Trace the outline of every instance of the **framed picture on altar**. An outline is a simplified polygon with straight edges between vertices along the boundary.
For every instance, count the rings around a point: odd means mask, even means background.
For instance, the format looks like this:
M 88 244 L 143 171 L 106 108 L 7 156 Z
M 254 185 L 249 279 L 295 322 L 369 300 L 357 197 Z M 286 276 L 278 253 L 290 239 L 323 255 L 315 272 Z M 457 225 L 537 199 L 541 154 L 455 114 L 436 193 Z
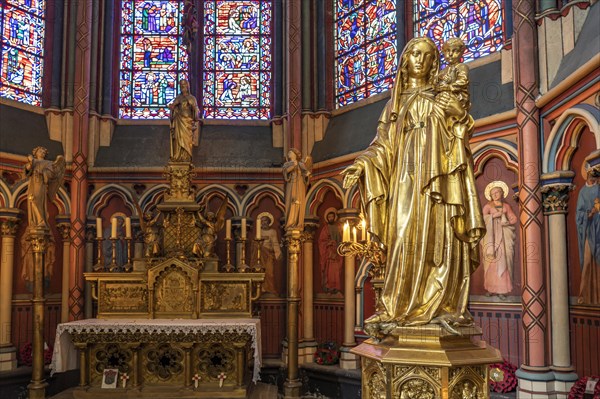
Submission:
M 104 368 L 102 381 L 101 388 L 117 388 L 118 374 L 119 373 L 118 369 L 105 369 Z

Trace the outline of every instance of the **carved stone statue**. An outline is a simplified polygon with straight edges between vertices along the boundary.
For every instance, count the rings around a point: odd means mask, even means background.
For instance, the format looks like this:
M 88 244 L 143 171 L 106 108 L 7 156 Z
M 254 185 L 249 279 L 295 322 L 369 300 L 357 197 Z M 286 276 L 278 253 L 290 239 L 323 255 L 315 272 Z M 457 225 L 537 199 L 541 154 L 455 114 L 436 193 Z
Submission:
M 32 150 L 32 155 L 28 155 L 28 160 L 24 167 L 25 173 L 29 178 L 29 183 L 27 193 L 28 215 L 28 223 L 30 228 L 41 227 L 49 228 L 48 221 L 47 200 L 52 201 L 58 191 L 63 180 L 65 168 L 65 161 L 62 155 L 57 156 L 55 161 L 45 160 L 48 150 L 43 147 L 37 147 Z
M 199 118 L 198 117 L 199 111 L 196 98 L 190 94 L 189 84 L 187 80 L 180 80 L 180 86 L 181 92 L 168 107 L 171 111 L 170 120 L 170 160 L 174 162 L 190 162 L 192 158 L 192 148 L 194 139 L 194 135 L 197 130 Z
M 285 193 L 285 202 L 286 216 L 285 229 L 303 229 L 304 217 L 305 199 L 307 187 L 311 173 L 312 165 L 312 159 L 309 155 L 302 162 L 300 151 L 292 147 L 288 152 L 287 159 L 283 166 L 283 173 L 286 184 Z
M 386 249 L 386 275 L 381 296 L 382 310 L 366 320 L 367 326 L 377 329 L 399 326 L 413 326 L 437 323 L 456 334 L 455 326 L 470 326 L 474 321 L 467 308 L 470 275 L 479 264 L 478 244 L 486 229 L 475 185 L 472 156 L 467 142 L 473 130 L 473 120 L 456 94 L 450 90 L 438 92 L 435 87 L 439 71 L 440 59 L 436 46 L 429 38 L 421 37 L 410 40 L 403 52 L 391 96 L 380 117 L 375 138 L 365 152 L 357 157 L 354 164 L 344 170 L 344 187 L 349 188 L 358 182 L 371 233 Z

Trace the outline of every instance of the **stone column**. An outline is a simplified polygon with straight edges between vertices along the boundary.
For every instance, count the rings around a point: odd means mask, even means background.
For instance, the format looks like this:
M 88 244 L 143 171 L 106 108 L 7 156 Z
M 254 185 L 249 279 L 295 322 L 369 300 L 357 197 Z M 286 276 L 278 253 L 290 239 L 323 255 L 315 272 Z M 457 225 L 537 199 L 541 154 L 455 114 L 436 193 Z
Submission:
M 1 251 L 0 270 L 0 372 L 7 371 L 11 371 L 17 369 L 16 349 L 12 344 L 11 340 L 12 330 L 11 324 L 12 320 L 12 288 L 13 284 L 14 248 L 15 238 L 22 211 L 14 208 L 2 208 L 0 211 L 0 231 L 2 238 L 1 243 L 2 247 Z
M 301 232 L 297 229 L 290 229 L 286 231 L 285 240 L 287 248 L 288 281 L 287 294 L 287 343 L 288 347 L 287 366 L 287 376 L 284 385 L 284 399 L 293 399 L 300 398 L 300 389 L 303 383 L 299 380 L 298 363 L 298 313 L 300 300 L 298 287 L 299 265 L 300 242 Z
M 571 183 L 575 173 L 571 171 L 561 171 L 542 175 L 543 186 L 542 190 L 544 213 L 548 218 L 550 261 L 551 312 L 552 328 L 551 333 L 552 355 L 552 364 L 551 368 L 554 372 L 555 379 L 553 389 L 558 398 L 567 398 L 570 389 L 578 378 L 571 364 L 569 328 L 569 308 L 567 240 L 566 218 L 569 193 L 575 188 Z
M 537 69 L 537 26 L 535 20 L 535 3 L 530 0 L 514 0 L 513 5 L 513 63 L 515 100 L 517 112 L 517 134 L 519 165 L 519 211 L 521 242 L 521 253 L 523 269 L 522 296 L 523 315 L 522 320 L 524 334 L 523 347 L 523 362 L 516 374 L 519 380 L 518 396 L 525 397 L 548 394 L 554 377 L 549 368 L 549 360 L 546 352 L 548 330 L 544 238 L 544 219 L 542 211 L 540 177 L 541 172 L 540 157 L 539 110 L 535 103 L 538 92 Z
M 340 367 L 344 369 L 355 369 L 359 368 L 359 357 L 349 351 L 357 345 L 354 337 L 356 300 L 355 290 L 356 260 L 355 256 L 344 256 L 344 336 L 341 350 Z M 338 215 L 340 223 L 348 222 L 351 227 L 351 231 L 359 223 L 359 213 L 357 209 L 351 208 L 346 208 L 338 211 Z
M 70 219 L 68 215 L 58 215 L 56 218 L 57 226 L 63 241 L 63 261 L 62 270 L 61 301 L 61 323 L 65 323 L 69 321 L 69 280 L 70 272 L 69 268 L 70 240 Z
M 75 36 L 75 49 L 74 54 L 76 67 L 73 82 L 74 89 L 73 110 L 72 170 L 71 187 L 71 234 L 69 292 L 69 320 L 83 319 L 84 315 L 84 282 L 83 273 L 85 269 L 85 233 L 87 220 L 86 207 L 88 196 L 88 139 L 90 132 L 90 75 L 92 23 L 92 0 L 82 0 L 77 2 L 76 15 L 71 15 L 68 19 L 75 19 L 76 23 Z
M 300 363 L 309 363 L 313 362 L 313 355 L 317 347 L 317 343 L 314 337 L 313 300 L 314 295 L 313 276 L 314 240 L 314 236 L 319 224 L 319 218 L 315 216 L 309 216 L 305 218 L 304 230 L 302 234 L 303 272 L 303 287 L 302 310 L 303 320 L 303 341 L 300 345 Z

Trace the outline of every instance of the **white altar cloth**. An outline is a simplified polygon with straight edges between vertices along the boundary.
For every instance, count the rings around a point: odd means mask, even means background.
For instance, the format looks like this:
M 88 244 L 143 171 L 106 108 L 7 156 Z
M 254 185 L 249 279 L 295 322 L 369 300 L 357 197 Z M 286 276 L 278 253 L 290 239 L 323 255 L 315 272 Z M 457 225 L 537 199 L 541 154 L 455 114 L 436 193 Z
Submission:
M 78 368 L 78 361 L 77 350 L 71 341 L 71 334 L 84 332 L 97 333 L 109 332 L 113 333 L 138 331 L 146 333 L 210 333 L 247 332 L 252 338 L 251 346 L 254 352 L 253 382 L 258 382 L 261 364 L 261 349 L 260 320 L 249 318 L 235 319 L 88 319 L 59 324 L 57 328 L 52 360 L 50 367 L 51 373 L 62 372 Z

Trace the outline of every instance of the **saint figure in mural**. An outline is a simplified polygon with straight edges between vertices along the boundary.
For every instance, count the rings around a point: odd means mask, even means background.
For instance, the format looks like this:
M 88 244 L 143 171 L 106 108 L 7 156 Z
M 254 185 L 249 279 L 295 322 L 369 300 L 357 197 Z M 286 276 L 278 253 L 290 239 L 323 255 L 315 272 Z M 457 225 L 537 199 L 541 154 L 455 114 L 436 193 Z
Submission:
M 600 193 L 600 185 L 598 185 L 598 177 L 594 171 L 586 164 L 584 167 L 584 173 L 586 177 L 586 183 L 581 189 L 578 196 L 576 211 L 576 219 L 580 265 L 582 270 L 580 288 L 578 299 L 578 304 L 600 304 Z
M 171 112 L 170 119 L 170 140 L 171 144 L 170 151 L 170 160 L 174 162 L 190 162 L 192 158 L 192 147 L 198 126 L 199 116 L 198 118 L 199 111 L 196 99 L 192 94 L 191 96 L 188 80 L 180 80 L 180 88 L 181 92 L 169 106 Z
M 375 138 L 365 152 L 357 157 L 354 164 L 344 170 L 344 188 L 349 188 L 358 183 L 371 234 L 386 250 L 386 274 L 381 296 L 382 309 L 365 321 L 365 329 L 374 334 L 398 326 L 414 326 L 432 323 L 441 325 L 450 332 L 457 334 L 456 326 L 471 326 L 473 319 L 467 308 L 470 277 L 479 264 L 479 242 L 485 232 L 485 225 L 476 191 L 472 157 L 468 143 L 474 124 L 473 119 L 453 94 L 445 91 L 439 93 L 435 91 L 440 62 L 439 52 L 431 39 L 420 36 L 409 41 L 403 51 L 391 96 L 380 117 Z
M 283 172 L 285 183 L 285 200 L 286 216 L 285 229 L 294 228 L 303 228 L 306 191 L 311 173 L 312 165 L 312 159 L 309 155 L 303 160 L 301 160 L 301 154 L 299 150 L 292 148 L 288 152 L 287 160 L 283 166 Z
M 325 213 L 326 224 L 322 228 L 319 234 L 318 240 L 320 267 L 322 275 L 322 284 L 325 292 L 334 293 L 341 292 L 342 288 L 342 279 L 343 257 L 338 254 L 337 249 L 339 244 L 342 240 L 339 224 L 337 222 L 337 211 L 333 208 L 328 208 Z
M 24 167 L 26 176 L 29 177 L 27 194 L 28 214 L 28 220 L 29 228 L 44 227 L 48 228 L 48 221 L 47 200 L 52 201 L 56 195 L 62 183 L 65 169 L 65 161 L 63 156 L 59 155 L 55 161 L 45 160 L 49 150 L 43 147 L 36 147 L 27 158 L 28 159 Z
M 482 248 L 482 257 L 484 269 L 484 286 L 487 296 L 497 295 L 502 299 L 512 291 L 513 272 L 514 260 L 515 226 L 517 222 L 517 217 L 508 204 L 502 200 L 507 197 L 509 191 L 508 186 L 502 181 L 493 181 L 486 186 L 485 195 L 488 202 L 483 208 L 483 213 L 486 229 L 486 234 L 481 242 Z
M 260 225 L 262 242 L 253 241 L 251 264 L 253 266 L 257 264 L 257 246 L 260 245 L 261 257 L 260 262 L 265 271 L 265 278 L 262 287 L 263 292 L 278 295 L 279 293 L 275 281 L 275 276 L 274 272 L 276 268 L 280 266 L 280 262 L 282 258 L 282 254 L 279 239 L 279 235 L 277 231 L 274 227 L 274 218 L 272 214 L 268 212 L 263 212 L 258 215 L 257 220 Z

